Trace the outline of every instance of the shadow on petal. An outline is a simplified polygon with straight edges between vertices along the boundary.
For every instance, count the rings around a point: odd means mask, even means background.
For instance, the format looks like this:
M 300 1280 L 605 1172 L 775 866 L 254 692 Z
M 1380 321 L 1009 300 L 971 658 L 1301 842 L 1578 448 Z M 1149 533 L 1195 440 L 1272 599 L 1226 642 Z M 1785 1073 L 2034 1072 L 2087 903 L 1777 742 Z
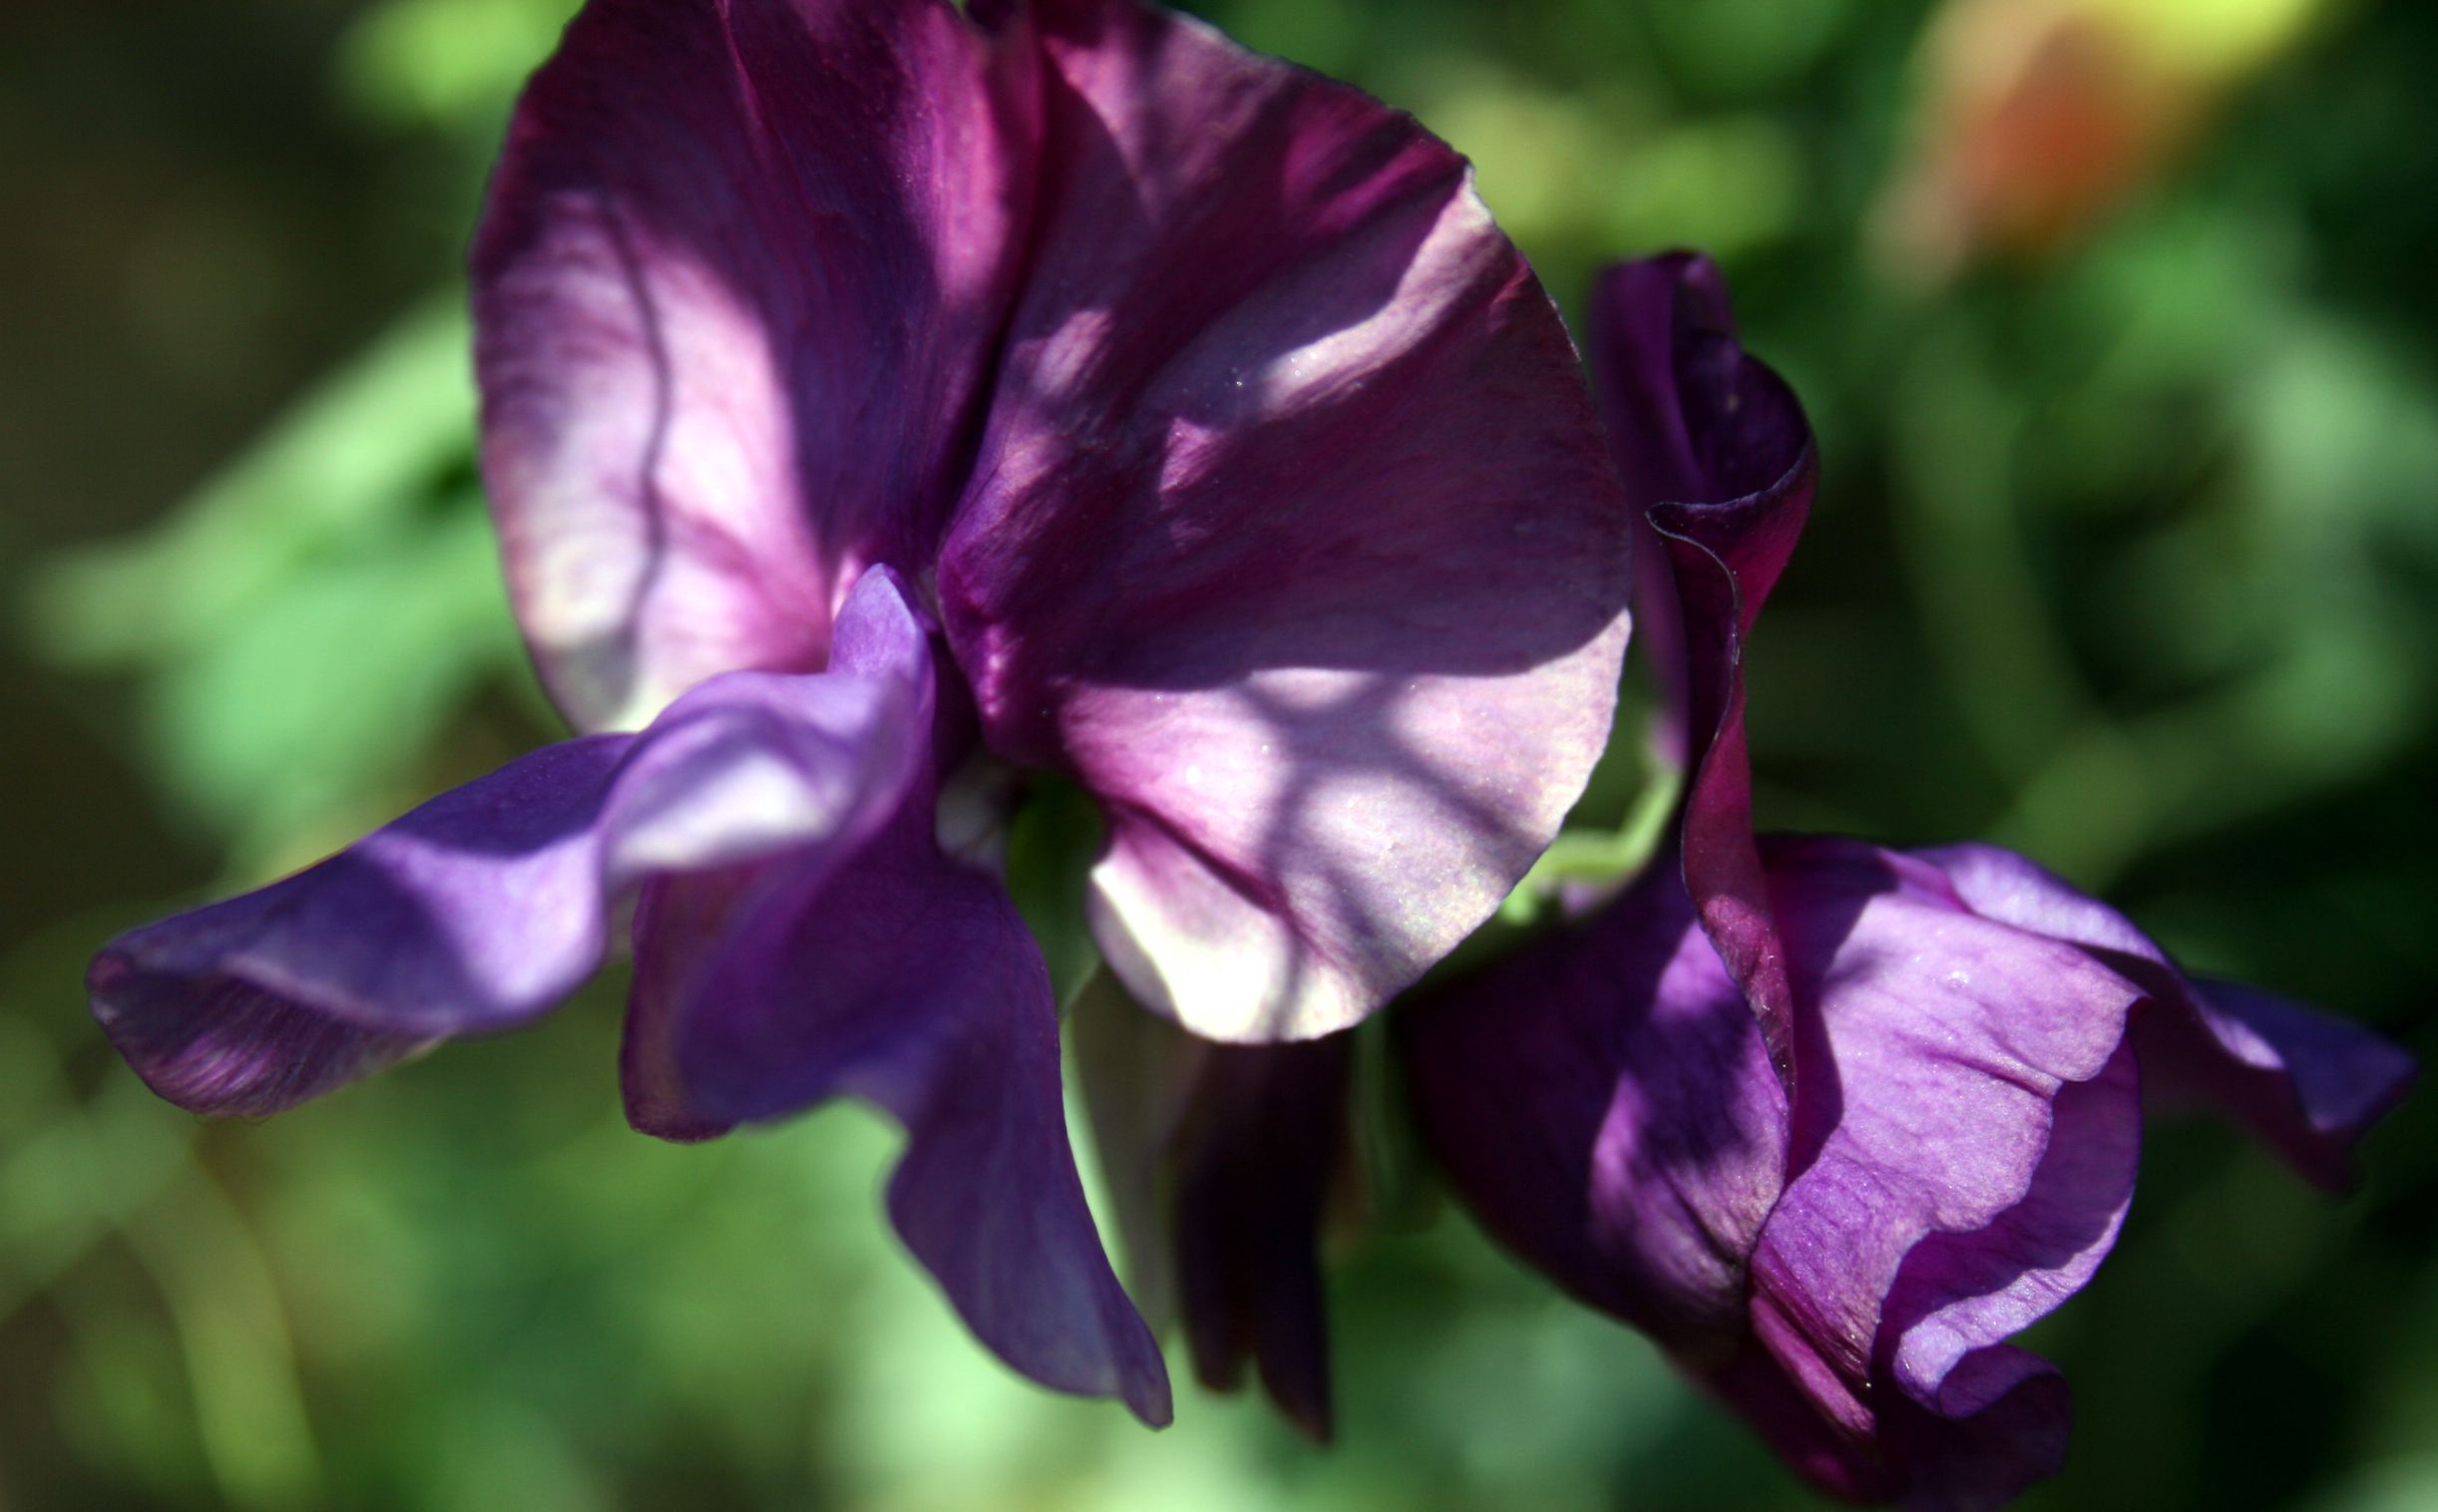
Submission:
M 783 1118 L 836 1095 L 857 1096 L 895 1116 L 909 1136 L 887 1197 L 895 1227 L 979 1338 L 1018 1371 L 1060 1391 L 1121 1397 L 1147 1423 L 1165 1424 L 1172 1410 L 1165 1366 L 1155 1341 L 1112 1273 L 1093 1225 L 1067 1139 L 1062 1100 L 1056 1005 L 1037 947 L 998 881 L 942 855 L 932 836 L 929 794 L 919 794 L 884 832 L 841 862 L 781 863 L 748 875 L 667 880 L 638 944 L 637 993 L 625 1058 L 630 1112 L 647 1131 L 696 1138 L 736 1124 Z

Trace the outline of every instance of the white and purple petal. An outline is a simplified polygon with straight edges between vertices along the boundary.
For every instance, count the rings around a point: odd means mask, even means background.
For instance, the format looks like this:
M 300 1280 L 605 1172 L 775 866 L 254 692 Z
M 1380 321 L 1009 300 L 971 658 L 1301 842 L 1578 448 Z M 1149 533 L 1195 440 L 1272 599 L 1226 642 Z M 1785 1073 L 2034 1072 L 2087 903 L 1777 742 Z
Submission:
M 1126 0 L 954 7 L 941 0 L 737 0 L 731 5 L 594 0 L 521 104 L 474 258 L 486 456 L 520 616 L 559 701 L 584 728 L 632 726 L 693 679 L 731 668 L 820 666 L 833 604 L 861 567 L 888 561 L 938 590 L 990 741 L 1003 755 L 1079 775 L 1109 814 L 1112 839 L 1092 885 L 1095 933 L 1136 995 L 1216 1038 L 1308 1038 L 1354 1022 L 1482 920 L 1548 841 L 1604 742 L 1624 630 L 1627 524 L 1556 313 L 1471 192 L 1461 160 L 1411 122 L 1354 91 L 1235 48 L 1200 24 Z
M 1627 524 L 1567 339 L 1549 302 L 1473 194 L 1462 160 L 1407 119 L 1352 90 L 1233 47 L 1201 24 L 1121 0 L 1071 0 L 1023 8 L 1041 36 L 1043 148 L 1029 273 L 1015 307 L 972 485 L 939 561 L 943 618 L 996 750 L 1077 775 L 1103 804 L 1112 833 L 1092 881 L 1092 921 L 1105 957 L 1139 999 L 1206 1037 L 1240 1041 L 1312 1038 L 1356 1022 L 1483 920 L 1544 847 L 1604 745 L 1625 626 Z
M 492 186 L 473 260 L 485 464 L 517 613 L 554 696 L 580 729 L 633 728 L 698 679 L 740 667 L 812 671 L 823 666 L 834 612 L 861 567 L 884 561 L 919 574 L 955 502 L 1021 246 L 1032 152 L 1025 61 L 936 0 L 592 0 L 520 102 Z

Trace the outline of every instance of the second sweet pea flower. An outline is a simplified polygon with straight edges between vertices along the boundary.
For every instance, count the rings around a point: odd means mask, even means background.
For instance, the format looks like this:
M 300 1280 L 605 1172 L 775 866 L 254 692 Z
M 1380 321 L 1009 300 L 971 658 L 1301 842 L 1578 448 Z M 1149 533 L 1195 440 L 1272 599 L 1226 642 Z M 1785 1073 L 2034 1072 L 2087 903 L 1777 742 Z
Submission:
M 1625 631 L 1624 510 L 1562 325 L 1446 147 L 1362 94 L 1235 48 L 1202 25 L 1126 0 L 592 0 L 517 108 L 474 257 L 484 457 L 518 615 L 552 694 L 584 735 L 440 798 L 296 878 L 121 937 L 94 962 L 94 1009 L 130 1061 L 163 1095 L 202 1112 L 274 1112 L 448 1036 L 511 1028 L 549 1009 L 602 961 L 621 900 L 632 898 L 635 974 L 623 1061 L 629 1116 L 646 1131 L 696 1139 L 845 1092 L 889 1108 L 910 1132 L 888 1199 L 899 1230 L 983 1339 L 1034 1379 L 1169 1415 L 1160 1355 L 1102 1257 L 1063 1132 L 1056 1006 L 1039 953 L 998 879 L 940 822 L 940 793 L 1003 794 L 992 765 L 1059 772 L 1092 794 L 1109 826 L 1087 900 L 1098 945 L 1134 997 L 1210 1040 L 1309 1039 L 1349 1025 L 1409 983 L 1483 919 L 1547 843 L 1605 741 Z
M 1490 1231 L 1580 1299 L 1649 1332 L 1810 1479 L 1835 1494 L 1929 1509 L 1991 1508 L 2062 1464 L 2067 1392 L 2055 1368 L 2008 1341 L 2087 1283 L 2114 1243 L 2133 1193 L 2145 1098 L 2194 1092 L 2230 1110 L 2314 1181 L 2341 1184 L 2350 1143 L 2400 1097 L 2412 1074 L 2403 1052 L 2361 1029 L 2246 988 L 2189 977 L 2124 918 L 2017 857 L 1982 845 L 1904 852 L 1833 837 L 1755 836 L 1744 730 L 1743 646 L 1802 530 L 1818 472 L 1811 434 L 1792 392 L 1738 345 L 1717 271 L 1699 258 L 1667 257 L 1613 269 L 1596 292 L 1592 341 L 1623 476 L 1641 519 L 1639 615 L 1666 702 L 1660 737 L 1688 773 L 1674 846 L 1620 898 L 1486 968 L 1430 988 L 1398 1017 L 1415 1113 L 1450 1181 Z

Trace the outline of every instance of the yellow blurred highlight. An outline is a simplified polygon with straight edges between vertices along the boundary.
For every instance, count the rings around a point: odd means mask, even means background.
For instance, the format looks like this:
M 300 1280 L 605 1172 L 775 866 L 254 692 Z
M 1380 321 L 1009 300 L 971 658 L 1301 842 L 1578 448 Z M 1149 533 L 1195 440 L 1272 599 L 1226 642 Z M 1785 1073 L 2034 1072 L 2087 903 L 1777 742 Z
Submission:
M 2303 38 L 2312 23 L 2332 10 L 2329 0 L 2081 0 L 2080 8 L 2109 22 L 2163 63 L 2186 74 L 2235 83 L 2273 62 Z
M 1875 211 L 1870 231 L 1881 267 L 1900 283 L 1937 283 L 1984 255 L 2036 257 L 2066 248 L 2181 158 L 2231 93 L 2290 52 L 2335 0 L 1949 0 L 1924 32 L 1916 62 L 1916 101 L 1910 149 Z

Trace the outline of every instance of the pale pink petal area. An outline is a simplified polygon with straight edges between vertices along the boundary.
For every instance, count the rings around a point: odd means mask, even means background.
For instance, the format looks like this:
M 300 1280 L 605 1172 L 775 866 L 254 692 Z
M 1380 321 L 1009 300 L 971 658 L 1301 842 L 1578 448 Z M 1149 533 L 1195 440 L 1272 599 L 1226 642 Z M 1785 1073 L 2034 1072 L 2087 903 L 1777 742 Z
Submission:
M 940 560 L 942 614 L 996 750 L 1077 775 L 1105 806 L 1111 842 L 1092 879 L 1092 922 L 1106 957 L 1138 999 L 1208 1037 L 1240 1041 L 1312 1038 L 1356 1022 L 1483 920 L 1549 841 L 1605 742 L 1625 628 L 1627 523 L 1564 329 L 1520 256 L 1488 220 L 1454 152 L 1358 92 L 1237 49 L 1200 24 L 1120 0 L 1075 0 L 1029 8 L 1042 33 L 1044 146 L 1033 260 L 1014 317 L 973 484 Z
M 555 697 L 580 729 L 633 728 L 698 679 L 738 668 L 819 670 L 833 614 L 858 568 L 880 560 L 917 571 L 954 504 L 1019 248 L 1031 131 L 1021 61 L 942 0 L 594 0 L 519 104 L 473 255 L 485 463 L 517 613 Z

